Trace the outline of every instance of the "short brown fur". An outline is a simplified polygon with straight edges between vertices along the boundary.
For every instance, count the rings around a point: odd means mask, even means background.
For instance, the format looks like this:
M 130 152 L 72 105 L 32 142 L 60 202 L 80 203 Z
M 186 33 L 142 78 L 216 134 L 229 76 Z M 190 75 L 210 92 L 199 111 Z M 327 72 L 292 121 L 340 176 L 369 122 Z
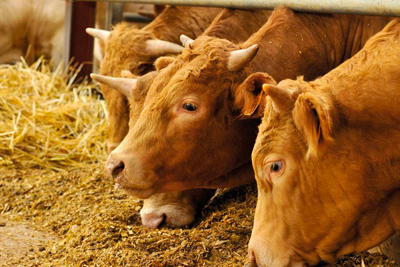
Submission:
M 267 70 L 275 80 L 303 75 L 307 78 L 314 78 L 330 70 L 351 54 L 352 48 L 360 42 L 357 33 L 369 33 L 373 27 L 376 31 L 383 28 L 389 18 L 337 15 L 317 15 L 296 13 L 281 7 L 275 10 L 266 24 L 256 33 L 240 46 L 226 40 L 208 36 L 199 36 L 174 62 L 159 72 L 152 85 L 135 128 L 130 131 L 124 141 L 109 157 L 109 174 L 113 171 L 112 163 L 124 162 L 124 171 L 114 177 L 118 181 L 123 181 L 126 188 L 131 194 L 141 197 L 145 197 L 155 193 L 202 187 L 214 188 L 239 185 L 253 180 L 233 175 L 231 180 L 226 177 L 227 173 L 249 166 L 251 149 L 257 130 L 258 119 L 240 119 L 242 108 L 234 104 L 248 102 L 248 94 L 238 93 L 239 88 L 253 93 L 255 99 L 263 91 L 258 88 L 247 88 L 241 86 L 246 79 L 257 72 Z M 234 72 L 227 70 L 227 64 L 231 52 L 240 48 L 245 48 L 256 43 L 260 45 L 259 52 L 253 61 L 244 69 Z M 194 117 L 182 113 L 180 103 L 188 98 L 199 102 L 199 114 Z M 371 25 L 365 30 L 361 22 L 367 20 Z M 247 100 L 236 99 L 240 95 L 246 95 Z M 266 103 L 260 103 L 260 110 Z M 246 83 L 252 85 L 261 83 Z M 256 109 L 255 114 L 260 114 Z
M 158 39 L 175 43 L 180 44 L 179 37 L 182 33 L 194 38 L 199 36 L 209 25 L 221 9 L 217 8 L 189 7 L 166 7 L 160 15 L 153 21 L 145 27 L 140 30 L 125 23 L 117 24 L 105 44 L 104 58 L 101 63 L 100 74 L 115 77 L 121 77 L 121 70 L 129 70 L 135 75 L 142 75 L 154 69 L 153 64 L 156 59 L 159 55 L 155 55 L 149 54 L 146 50 L 146 41 Z M 128 129 L 129 115 L 129 106 L 126 97 L 122 95 L 108 86 L 102 85 L 101 88 L 106 101 L 109 112 L 109 152 L 117 146 L 123 139 L 127 133 Z
M 382 242 L 396 231 L 400 231 L 400 219 L 398 211 L 400 207 L 400 113 L 399 108 L 400 90 L 400 18 L 391 22 L 379 33 L 368 41 L 362 50 L 349 60 L 319 79 L 308 83 L 301 79 L 295 81 L 285 80 L 278 84 L 281 90 L 298 90 L 299 94 L 289 109 L 283 112 L 274 111 L 272 105 L 274 98 L 267 97 L 267 106 L 252 157 L 259 190 L 259 195 L 253 232 L 249 247 L 251 253 L 261 266 L 290 266 L 295 263 L 313 265 L 322 260 L 331 262 L 342 255 L 371 248 Z M 268 182 L 264 162 L 271 157 L 286 162 L 286 167 L 281 175 Z M 321 125 L 327 125 L 326 129 L 321 130 L 322 137 L 314 134 L 319 126 L 315 122 L 317 117 Z M 307 158 L 307 153 L 311 148 L 313 156 Z

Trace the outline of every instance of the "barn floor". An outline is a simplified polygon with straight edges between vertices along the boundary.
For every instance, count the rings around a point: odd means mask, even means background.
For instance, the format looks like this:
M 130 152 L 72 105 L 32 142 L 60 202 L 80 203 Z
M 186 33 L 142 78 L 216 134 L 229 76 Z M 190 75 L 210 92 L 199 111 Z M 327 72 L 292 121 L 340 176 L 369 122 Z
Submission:
M 249 240 L 256 201 L 256 187 L 252 185 L 222 191 L 210 202 L 192 225 L 184 229 L 174 229 L 164 228 L 153 230 L 144 228 L 141 224 L 139 213 L 141 201 L 136 200 L 122 192 L 114 190 L 112 182 L 103 176 L 103 164 L 92 164 L 83 169 L 72 169 L 62 172 L 12 165 L 0 167 L 0 266 L 244 266 L 248 266 L 247 253 L 247 244 Z M 367 266 L 398 266 L 381 255 L 363 253 L 343 258 L 332 266 L 361 266 L 361 258 Z

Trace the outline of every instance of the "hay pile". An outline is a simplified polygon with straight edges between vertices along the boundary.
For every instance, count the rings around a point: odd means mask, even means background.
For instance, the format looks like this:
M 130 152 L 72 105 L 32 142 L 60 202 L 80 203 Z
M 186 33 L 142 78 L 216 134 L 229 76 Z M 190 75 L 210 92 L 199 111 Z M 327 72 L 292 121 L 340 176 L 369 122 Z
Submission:
M 52 72 L 51 67 L 45 60 L 40 59 L 29 67 L 24 61 L 14 65 L 0 65 L 0 165 L 15 163 L 31 166 L 37 166 L 59 170 L 66 166 L 82 167 L 82 163 L 86 164 L 104 160 L 105 154 L 104 146 L 107 126 L 105 102 L 100 99 L 100 94 L 96 93 L 95 86 L 87 82 L 74 84 L 79 69 L 71 67 L 65 70 L 60 66 Z

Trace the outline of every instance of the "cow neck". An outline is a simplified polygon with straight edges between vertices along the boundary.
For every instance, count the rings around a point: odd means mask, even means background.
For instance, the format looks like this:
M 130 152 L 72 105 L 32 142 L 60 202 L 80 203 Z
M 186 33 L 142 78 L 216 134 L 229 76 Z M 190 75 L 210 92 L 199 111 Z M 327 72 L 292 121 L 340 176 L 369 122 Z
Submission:
M 317 34 L 321 33 L 314 28 L 327 28 L 331 25 L 332 21 L 328 16 L 321 20 L 322 15 L 296 13 L 286 8 L 276 8 L 267 23 L 255 34 L 244 43 L 241 47 L 247 47 L 256 43 L 260 45 L 257 55 L 252 62 L 252 68 L 254 72 L 261 71 L 265 72 L 272 76 L 277 82 L 289 78 L 294 79 L 299 75 L 305 75 L 307 79 L 312 79 L 324 74 L 330 69 L 331 65 L 327 64 L 327 56 L 324 52 L 322 37 Z
M 350 58 L 363 48 L 368 39 L 378 32 L 382 30 L 385 25 L 394 18 L 388 17 L 369 16 L 355 15 L 336 15 L 334 16 L 349 18 L 341 20 L 343 29 L 347 30 L 346 34 L 347 34 L 346 42 L 341 42 L 344 46 L 343 51 L 341 55 L 340 62 L 342 62 Z
M 209 25 L 221 9 L 217 8 L 193 7 L 187 7 L 181 6 L 179 7 L 167 7 L 160 15 L 155 18 L 153 22 L 144 27 L 143 29 L 151 32 L 159 39 L 180 44 L 180 34 L 184 34 L 192 38 L 200 36 Z
M 266 23 L 272 12 L 273 11 L 267 10 L 239 10 L 225 9 L 219 13 L 212 23 L 205 31 L 203 35 L 207 36 L 220 38 L 229 40 L 234 43 L 242 42 L 248 39 L 252 34 L 256 32 Z M 247 30 L 230 31 L 226 29 L 245 29 Z
M 252 62 L 252 67 L 254 72 L 261 71 L 268 73 L 278 82 L 284 79 L 293 79 L 302 74 L 306 80 L 312 80 L 328 72 L 353 55 L 358 51 L 368 38 L 381 29 L 389 19 L 387 18 L 377 18 L 373 17 L 367 18 L 355 15 L 327 15 L 319 14 L 297 13 L 283 7 L 275 9 L 267 23 L 255 34 L 240 46 L 247 47 L 256 43 L 260 45 L 257 55 Z M 363 27 L 364 24 L 376 24 L 379 26 Z M 360 41 L 353 41 L 353 39 L 360 39 Z

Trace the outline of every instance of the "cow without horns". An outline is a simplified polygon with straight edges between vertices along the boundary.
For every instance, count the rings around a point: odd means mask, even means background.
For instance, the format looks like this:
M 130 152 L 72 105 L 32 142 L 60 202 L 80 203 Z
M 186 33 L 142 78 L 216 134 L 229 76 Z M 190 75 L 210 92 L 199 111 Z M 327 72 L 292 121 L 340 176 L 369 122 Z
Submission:
M 356 251 L 366 250 L 379 244 L 395 232 L 400 230 L 400 85 L 400 19 L 394 19 L 379 33 L 368 41 L 363 49 L 352 58 L 321 78 L 309 83 L 300 78 L 296 81 L 284 80 L 276 86 L 264 86 L 268 96 L 264 116 L 253 152 L 252 158 L 259 190 L 254 226 L 249 246 L 250 255 L 253 265 L 274 267 L 291 266 L 307 266 L 316 264 L 320 261 L 332 262 L 339 256 Z
M 48 59 L 52 58 L 55 65 L 59 64 L 62 58 L 64 21 L 65 13 L 65 3 L 60 1 L 46 0 L 2 0 L 0 11 L 0 64 L 19 62 L 21 57 L 25 57 L 26 63 L 31 64 L 36 61 L 39 57 L 44 56 Z
M 175 61 L 159 72 L 149 90 L 142 112 L 124 140 L 110 155 L 106 164 L 106 171 L 121 187 L 134 196 L 145 198 L 157 193 L 203 187 L 214 188 L 235 186 L 253 181 L 250 156 L 257 132 L 258 119 L 252 119 L 251 115 L 257 117 L 263 109 L 264 102 L 261 87 L 262 83 L 271 82 L 273 77 L 278 80 L 303 74 L 309 79 L 324 73 L 336 66 L 348 57 L 362 45 L 369 36 L 383 28 L 388 19 L 375 17 L 340 15 L 319 15 L 295 13 L 282 7 L 275 10 L 266 24 L 255 34 L 240 46 L 226 40 L 206 36 L 202 36 L 191 42 Z M 248 105 L 255 97 L 259 101 L 254 105 Z M 259 72 L 267 71 L 270 75 Z
M 150 228 L 158 227 L 163 222 L 171 226 L 183 226 L 192 222 L 197 211 L 202 208 L 215 191 L 211 189 L 194 189 L 180 192 L 163 193 L 152 196 L 148 199 L 144 200 L 141 212 L 142 221 L 144 225 Z M 202 35 L 215 36 L 228 39 L 234 42 L 238 42 L 246 40 L 251 34 L 255 32 L 266 22 L 272 11 L 260 10 L 253 11 L 224 9 L 218 15 Z M 133 85 L 127 79 L 107 79 L 113 84 L 107 83 L 110 88 L 117 87 L 123 91 L 127 88 L 131 88 L 131 97 L 129 97 L 131 106 L 130 117 L 130 121 L 131 127 L 133 127 L 143 107 L 143 103 L 147 94 L 147 90 L 151 83 L 151 78 L 153 74 L 149 74 L 139 78 Z M 160 58 L 155 64 L 158 69 L 162 68 L 170 62 L 171 58 Z M 102 82 L 104 77 L 93 75 L 94 78 Z M 246 29 L 237 32 L 236 29 Z M 182 41 L 190 41 L 188 38 Z

